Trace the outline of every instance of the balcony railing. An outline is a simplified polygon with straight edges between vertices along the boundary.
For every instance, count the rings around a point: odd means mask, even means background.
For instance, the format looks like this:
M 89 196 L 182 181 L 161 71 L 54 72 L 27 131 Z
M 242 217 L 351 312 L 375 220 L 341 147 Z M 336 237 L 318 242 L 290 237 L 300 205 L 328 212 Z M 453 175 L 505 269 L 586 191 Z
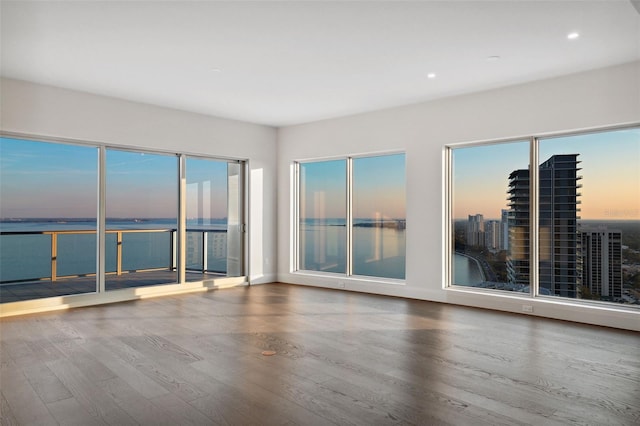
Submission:
M 60 279 L 88 276 L 95 276 L 95 257 L 91 254 L 96 252 L 96 230 L 47 230 L 43 231 L 10 231 L 0 232 L 0 238 L 12 237 L 19 239 L 12 243 L 2 245 L 3 253 L 0 257 L 0 284 L 40 281 L 56 281 Z M 176 270 L 177 261 L 177 231 L 174 227 L 166 229 L 128 229 L 106 230 L 107 275 L 121 275 L 128 272 L 138 272 L 160 270 Z M 187 255 L 187 271 L 226 274 L 227 231 L 218 229 L 187 229 L 186 247 Z M 95 237 L 67 242 L 65 246 L 66 262 L 61 269 L 60 241 L 70 237 L 83 235 Z M 50 236 L 49 241 L 34 240 L 28 241 L 29 236 Z M 11 265 L 16 258 L 20 258 L 20 265 Z M 135 236 L 149 235 L 149 238 L 140 238 L 136 241 Z M 136 252 L 134 248 L 144 249 L 147 253 Z M 126 251 L 127 244 L 131 244 L 131 251 Z M 168 235 L 163 239 L 162 234 Z

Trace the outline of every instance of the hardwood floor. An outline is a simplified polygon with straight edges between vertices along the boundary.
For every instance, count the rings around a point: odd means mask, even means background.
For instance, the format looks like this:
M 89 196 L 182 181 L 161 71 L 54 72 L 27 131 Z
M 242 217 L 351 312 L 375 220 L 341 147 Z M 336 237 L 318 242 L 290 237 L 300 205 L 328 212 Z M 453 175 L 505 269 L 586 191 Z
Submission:
M 0 285 L 0 302 L 3 303 L 69 295 L 92 293 L 96 291 L 96 276 L 88 276 L 61 278 L 54 282 L 47 280 L 43 280 Z M 166 269 L 157 270 L 135 271 L 125 273 L 119 276 L 107 274 L 105 286 L 107 291 L 125 288 L 140 287 L 176 283 L 177 276 L 175 271 Z M 186 276 L 186 281 L 199 281 L 224 276 L 219 274 L 187 271 Z
M 1 397 L 2 425 L 160 425 L 325 425 L 396 425 L 552 425 L 573 424 L 604 425 L 640 425 L 640 336 L 636 333 L 435 303 L 278 284 L 159 298 L 0 320 Z M 263 350 L 276 350 L 275 356 L 261 356 Z

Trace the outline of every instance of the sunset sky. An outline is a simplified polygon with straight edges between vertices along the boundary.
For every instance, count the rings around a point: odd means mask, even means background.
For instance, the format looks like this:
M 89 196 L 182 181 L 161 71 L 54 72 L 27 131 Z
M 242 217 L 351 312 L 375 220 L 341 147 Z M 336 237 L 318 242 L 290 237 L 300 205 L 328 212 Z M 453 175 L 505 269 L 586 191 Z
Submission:
M 353 212 L 354 218 L 371 218 L 402 219 L 406 218 L 405 185 L 405 154 L 353 158 Z M 301 216 L 305 218 L 344 218 L 346 214 L 346 160 L 334 160 L 330 161 L 301 163 L 301 185 L 305 198 Z
M 640 129 L 635 128 L 602 133 L 597 133 L 558 138 L 541 139 L 539 146 L 539 159 L 541 163 L 556 154 L 578 154 L 582 188 L 578 190 L 582 195 L 579 216 L 586 220 L 640 220 Z M 483 214 L 486 219 L 500 219 L 500 210 L 507 208 L 508 175 L 514 170 L 528 168 L 529 141 L 523 141 L 481 146 L 453 149 L 453 179 L 454 189 L 453 206 L 454 218 L 465 219 L 471 214 Z
M 0 218 L 95 218 L 96 214 L 98 148 L 92 147 L 26 141 L 1 137 L 0 142 Z M 107 218 L 177 218 L 177 183 L 178 163 L 176 155 L 163 155 L 114 150 L 107 152 L 106 165 L 107 193 Z M 203 212 L 213 218 L 223 218 L 227 216 L 226 206 L 227 162 L 221 161 L 187 158 L 187 212 L 190 217 Z M 205 197 L 206 208 L 198 209 L 198 184 L 209 190 Z
M 77 218 L 96 216 L 97 148 L 91 147 L 35 142 L 2 138 L 0 145 L 0 218 L 43 217 Z M 582 180 L 580 214 L 582 219 L 620 220 L 640 220 L 640 128 L 541 140 L 539 150 L 540 163 L 557 154 L 579 153 Z M 176 156 L 107 150 L 107 217 L 173 217 L 177 216 Z M 466 219 L 469 214 L 483 214 L 486 219 L 500 218 L 500 210 L 507 207 L 508 176 L 514 170 L 528 168 L 529 142 L 522 141 L 453 149 L 454 218 Z M 378 213 L 390 218 L 405 218 L 405 160 L 403 154 L 354 159 L 354 217 L 374 217 Z M 344 217 L 346 193 L 346 160 L 302 163 L 302 181 L 308 194 L 317 194 L 307 198 L 306 216 Z M 209 181 L 210 196 L 222 199 L 226 190 L 226 162 L 188 159 L 188 191 L 190 201 L 197 190 L 197 182 Z M 226 217 L 226 202 L 210 203 L 206 212 L 214 218 Z M 322 198 L 324 205 L 316 210 L 313 202 Z M 194 212 L 195 204 L 189 201 L 189 210 Z

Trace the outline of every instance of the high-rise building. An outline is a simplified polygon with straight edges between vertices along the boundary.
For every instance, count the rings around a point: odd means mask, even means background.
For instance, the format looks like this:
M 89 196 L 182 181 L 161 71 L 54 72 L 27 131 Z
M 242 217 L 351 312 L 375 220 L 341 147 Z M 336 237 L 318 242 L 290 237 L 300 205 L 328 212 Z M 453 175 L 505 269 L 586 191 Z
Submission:
M 539 286 L 541 291 L 553 295 L 572 298 L 578 297 L 578 265 L 577 250 L 578 236 L 577 232 L 579 185 L 577 154 L 553 155 L 539 166 L 539 183 L 538 187 L 539 199 L 538 211 L 539 225 Z M 509 204 L 512 216 L 510 223 L 510 244 L 507 269 L 510 282 L 517 284 L 528 284 L 530 275 L 529 246 L 529 170 L 516 170 L 509 175 Z
M 506 209 L 502 209 L 501 212 L 500 236 L 500 250 L 508 250 L 509 246 L 509 216 L 510 210 Z
M 577 288 L 578 267 L 577 250 L 577 231 L 579 186 L 577 181 L 582 178 L 577 174 L 578 170 L 578 154 L 565 154 L 553 156 L 539 166 L 539 205 L 538 209 L 539 223 L 539 287 L 548 289 L 552 295 L 573 298 L 578 297 Z
M 529 279 L 529 270 L 530 266 L 529 257 L 529 191 L 530 187 L 529 182 L 529 170 L 515 170 L 509 176 L 509 180 L 508 199 L 510 210 L 508 217 L 508 222 L 509 238 L 507 258 L 507 275 L 509 283 L 521 286 L 526 286 L 530 284 Z
M 622 234 L 620 230 L 609 229 L 605 227 L 592 228 L 588 227 L 579 227 L 579 260 L 581 264 L 579 282 L 583 287 L 588 288 L 592 296 L 606 300 L 614 300 L 622 298 Z
M 485 222 L 485 247 L 491 250 L 499 250 L 501 243 L 501 222 L 497 220 L 489 220 Z
M 482 214 L 478 214 L 474 215 L 469 215 L 468 220 L 466 232 L 466 242 L 467 246 L 484 246 L 485 244 L 484 219 Z

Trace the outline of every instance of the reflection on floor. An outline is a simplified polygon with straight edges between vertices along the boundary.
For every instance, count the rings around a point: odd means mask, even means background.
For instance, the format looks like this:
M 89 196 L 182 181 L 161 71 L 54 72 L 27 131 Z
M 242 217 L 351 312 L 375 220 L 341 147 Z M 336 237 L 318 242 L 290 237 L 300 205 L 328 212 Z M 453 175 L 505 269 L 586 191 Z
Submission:
M 4 303 L 27 300 L 96 292 L 96 276 L 91 276 L 59 279 L 54 282 L 47 280 L 0 285 L 0 303 Z M 166 284 L 172 284 L 177 282 L 176 271 L 165 269 L 161 270 L 132 272 L 119 275 L 106 275 L 106 291 L 126 288 L 139 287 Z M 197 281 L 219 277 L 219 274 L 204 274 L 200 272 L 187 272 L 186 281 Z

